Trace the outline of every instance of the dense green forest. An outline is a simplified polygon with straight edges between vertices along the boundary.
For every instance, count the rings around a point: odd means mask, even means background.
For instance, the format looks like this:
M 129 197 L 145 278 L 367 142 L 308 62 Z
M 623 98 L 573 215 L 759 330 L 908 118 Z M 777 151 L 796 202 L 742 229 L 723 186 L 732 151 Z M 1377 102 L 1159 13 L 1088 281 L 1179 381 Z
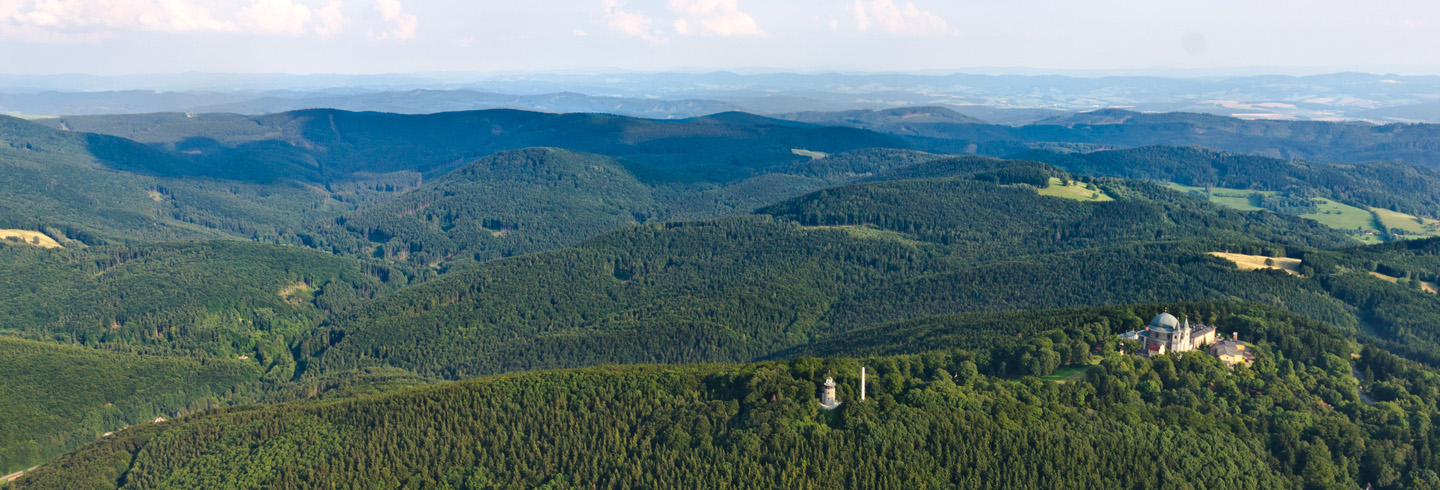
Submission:
M 323 225 L 301 235 L 306 245 L 346 255 L 370 255 L 398 261 L 455 268 L 470 263 L 570 246 L 595 235 L 641 223 L 702 218 L 748 213 L 754 208 L 830 185 L 870 177 L 893 168 L 936 158 L 932 155 L 901 150 L 861 150 L 793 164 L 768 174 L 721 185 L 687 181 L 674 173 L 629 161 L 553 148 L 537 148 L 497 153 L 470 163 L 420 187 L 385 202 L 336 218 L 334 225 Z
M 306 373 L 388 364 L 447 379 L 510 371 L 611 363 L 746 361 L 831 333 L 919 314 L 1073 306 L 1142 301 L 1237 297 L 1288 304 L 1309 314 L 1348 326 L 1356 323 L 1345 304 L 1320 294 L 1316 285 L 1287 277 L 1240 271 L 1204 253 L 1223 246 L 1253 249 L 1339 245 L 1347 240 L 1326 227 L 1277 215 L 1230 211 L 1147 184 L 1109 181 L 1102 184 L 1127 200 L 1093 204 L 1040 195 L 1031 187 L 973 180 L 992 176 L 988 171 L 960 177 L 873 183 L 822 191 L 763 210 L 760 216 L 636 227 L 595 237 L 575 248 L 496 261 L 454 272 L 338 316 L 301 343 Z M 873 211 L 874 215 L 851 216 L 844 206 Z
M 1143 302 L 1241 298 L 1285 307 L 1407 357 L 1429 362 L 1440 349 L 1424 318 L 1407 315 L 1435 298 L 1412 287 L 1432 277 L 1432 241 L 1329 251 L 1348 242 L 1344 236 L 1312 222 L 1274 214 L 1232 211 L 1143 182 L 1096 178 L 1085 183 L 1118 198 L 1112 202 L 1084 202 L 1040 195 L 1033 184 L 1075 176 L 1042 164 L 970 158 L 920 163 L 872 175 L 879 181 L 820 191 L 765 208 L 757 216 L 640 226 L 600 235 L 574 248 L 509 258 L 451 272 L 418 286 L 398 288 L 428 277 L 423 272 L 335 257 L 302 249 L 238 243 L 46 250 L 16 245 L 5 247 L 17 268 L 12 277 L 66 277 L 46 268 L 72 271 L 71 286 L 53 285 L 54 291 L 92 291 L 99 298 L 133 298 L 118 304 L 102 302 L 74 321 L 57 324 L 43 313 L 30 313 L 38 326 L 17 330 L 21 335 L 137 352 L 185 352 L 203 356 L 249 355 L 266 385 L 251 385 L 227 400 L 287 399 L 341 387 L 419 376 L 452 379 L 513 371 L 623 363 L 745 362 L 814 352 L 826 355 L 849 355 L 833 346 L 882 345 L 864 332 L 909 332 L 928 315 Z M 1233 265 L 1205 253 L 1219 250 L 1304 258 L 1302 275 L 1235 269 Z M 1007 366 L 986 365 L 1000 374 L 1040 373 L 1026 359 Z M 1366 268 L 1414 282 L 1394 284 L 1366 275 Z M 969 348 L 1016 347 L 996 339 L 991 344 L 951 342 Z M 15 307 L 63 304 L 28 297 Z M 187 291 L 184 301 L 158 300 L 173 291 Z M 971 323 L 966 337 L 992 339 Z M 107 315 L 125 318 L 120 329 L 111 328 Z M 1072 345 L 1060 358 L 1076 358 Z
M 1431 429 L 1437 383 L 1435 375 L 1370 347 L 1359 352 L 1334 329 L 1278 310 L 1223 303 L 1178 306 L 1250 339 L 1258 353 L 1256 366 L 1231 371 L 1210 356 L 1163 357 L 1149 362 L 1116 353 L 1113 334 L 1158 306 L 1048 312 L 1056 329 L 1034 331 L 1019 316 L 1010 323 L 1033 334 L 1021 345 L 961 349 L 944 343 L 918 346 L 916 354 L 817 358 L 739 365 L 613 367 L 488 377 L 417 390 L 268 407 L 225 409 L 124 431 L 57 460 L 16 482 L 16 488 L 189 488 L 222 486 L 284 488 L 729 488 L 744 486 L 799 488 L 1358 488 L 1424 488 L 1440 483 L 1433 469 L 1436 440 Z M 1054 365 L 1075 365 L 1064 383 L 1011 375 L 996 366 L 1034 358 L 1042 371 Z M 827 375 L 838 378 L 843 405 L 833 413 L 818 410 L 818 387 Z M 1356 380 L 1351 371 L 1352 353 L 1375 379 Z M 866 401 L 858 400 L 860 366 L 870 370 Z M 935 328 L 963 339 L 967 330 L 940 321 Z M 1356 388 L 1375 392 L 1382 400 L 1363 402 Z
M 54 130 L 32 122 L 0 116 L 0 164 L 8 170 L 1 180 L 0 227 L 41 232 L 68 247 L 167 240 L 233 238 L 314 248 L 337 254 L 436 266 L 459 267 L 469 263 L 571 245 L 596 234 L 637 223 L 734 215 L 831 185 L 848 182 L 936 156 L 911 151 L 863 147 L 904 145 L 873 134 L 859 137 L 828 134 L 824 128 L 731 115 L 671 124 L 625 118 L 553 119 L 550 115 L 501 111 L 417 119 L 342 113 L 337 124 L 357 131 L 343 141 L 304 139 L 317 114 L 289 120 L 263 135 L 287 140 L 235 140 L 234 145 L 189 143 L 152 147 L 116 137 Z M 510 126 L 517 143 L 485 143 L 469 138 L 441 138 L 491 125 Z M 413 136 L 448 126 L 423 153 L 395 138 L 395 132 Z M 554 149 L 506 150 L 532 142 L 546 142 L 601 151 L 626 159 Z M 826 152 L 852 150 L 817 159 L 792 152 L 805 146 Z M 225 121 L 217 131 L 242 131 L 230 118 L 202 117 L 198 122 Z M 291 165 L 295 170 L 268 168 Z
M 694 179 L 725 181 L 750 175 L 763 168 L 797 161 L 793 148 L 833 153 L 870 148 L 907 148 L 906 142 L 870 131 L 788 122 L 740 113 L 725 113 L 683 120 L 651 120 L 596 114 L 553 114 L 512 110 L 489 110 L 410 115 L 316 109 L 242 118 L 224 117 L 187 118 L 183 114 L 140 116 L 168 120 L 166 124 L 134 124 L 124 116 L 62 118 L 41 123 L 155 143 L 158 148 L 182 153 L 192 163 L 187 174 L 255 181 L 286 179 L 326 182 L 344 180 L 357 173 L 419 172 L 428 176 L 440 175 L 466 162 L 501 151 L 545 146 L 606 155 L 670 169 Z
M 314 110 L 263 116 L 163 115 L 60 119 L 67 131 L 0 116 L 0 231 L 40 232 L 41 237 L 0 240 L 0 371 L 0 473 L 23 469 L 113 432 L 21 479 L 20 488 L 370 487 L 447 488 L 897 487 L 1356 488 L 1440 488 L 1430 424 L 1440 397 L 1440 238 L 1357 247 L 1352 235 L 1298 215 L 1316 213 L 1314 197 L 1423 216 L 1440 216 L 1440 177 L 1424 161 L 1326 164 L 1171 147 L 1073 153 L 1162 137 L 1175 129 L 1231 122 L 1101 112 L 1024 128 L 990 127 L 941 114 L 903 110 L 855 115 L 849 126 L 915 125 L 895 136 L 731 113 L 675 122 L 598 115 L 479 111 L 418 116 Z M 1252 340 L 1260 355 L 1256 367 L 1232 373 L 1205 355 L 1136 360 L 1115 337 L 1164 309 Z M 1357 146 L 1321 153 L 1312 143 L 1409 145 L 1406 126 L 1383 138 L 1366 126 L 1304 126 L 1288 137 L 1236 123 L 1215 134 L 1235 151 L 1353 161 Z M 1268 191 L 1250 212 L 1227 208 L 1150 181 Z M 846 404 L 837 412 L 818 412 L 814 393 L 827 374 L 838 377 Z M 855 370 L 872 369 L 871 400 L 857 404 Z M 1018 159 L 933 154 L 912 149 L 998 154 L 1030 149 Z M 1214 252 L 1251 255 L 1245 270 Z M 1235 150 L 1279 138 L 1291 146 Z M 147 425 L 156 414 L 180 420 Z
M 78 345 L 137 352 L 202 352 L 221 357 L 252 356 L 267 366 L 277 362 L 289 364 L 288 342 L 318 324 L 328 313 L 341 311 L 428 277 L 429 273 L 380 263 L 360 261 L 299 248 L 230 241 L 208 241 L 145 245 L 92 247 L 77 249 L 46 249 L 25 245 L 0 244 L 0 273 L 6 294 L 0 297 L 0 307 L 4 320 L 0 334 Z
M 203 410 L 231 400 L 262 375 L 257 363 L 202 357 L 152 356 L 121 353 L 23 340 L 0 335 L 0 409 L 0 469 L 20 469 L 34 465 L 126 426 L 147 423 L 157 416 L 173 417 L 176 413 Z

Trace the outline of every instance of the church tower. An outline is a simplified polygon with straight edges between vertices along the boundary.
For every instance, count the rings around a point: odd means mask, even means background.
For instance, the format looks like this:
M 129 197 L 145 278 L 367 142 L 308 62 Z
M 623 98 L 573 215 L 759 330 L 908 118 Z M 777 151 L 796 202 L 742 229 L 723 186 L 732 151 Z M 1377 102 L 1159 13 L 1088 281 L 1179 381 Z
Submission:
M 1175 348 L 1174 350 L 1181 352 L 1192 350 L 1193 346 L 1191 336 L 1191 328 L 1188 322 L 1188 316 L 1187 316 L 1178 332 Z
M 825 410 L 834 410 L 842 403 L 836 400 L 835 392 L 836 385 L 832 378 L 827 377 L 826 381 L 823 386 L 822 396 L 820 402 L 821 408 Z

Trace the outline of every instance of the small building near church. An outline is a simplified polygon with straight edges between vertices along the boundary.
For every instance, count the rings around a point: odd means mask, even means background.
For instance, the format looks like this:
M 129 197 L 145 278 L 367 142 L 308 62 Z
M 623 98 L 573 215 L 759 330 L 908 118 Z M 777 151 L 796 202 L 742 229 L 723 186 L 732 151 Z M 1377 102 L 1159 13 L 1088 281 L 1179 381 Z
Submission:
M 1209 353 L 1217 358 L 1228 366 L 1232 367 L 1243 364 L 1247 367 L 1254 364 L 1255 356 L 1252 349 L 1249 349 L 1245 343 L 1237 340 L 1223 340 L 1214 344 L 1209 347 Z

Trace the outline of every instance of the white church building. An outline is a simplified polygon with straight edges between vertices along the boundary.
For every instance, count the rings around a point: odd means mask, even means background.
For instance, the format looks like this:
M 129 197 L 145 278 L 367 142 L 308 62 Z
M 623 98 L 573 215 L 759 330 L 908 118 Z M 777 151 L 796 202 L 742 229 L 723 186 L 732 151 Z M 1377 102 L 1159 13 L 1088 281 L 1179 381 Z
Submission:
M 1141 345 L 1139 354 L 1148 357 L 1162 355 L 1171 352 L 1185 352 L 1199 349 L 1214 342 L 1216 338 L 1216 327 L 1201 324 L 1191 325 L 1187 319 L 1183 323 L 1167 311 L 1156 316 L 1144 330 L 1126 332 L 1122 337 L 1139 342 Z

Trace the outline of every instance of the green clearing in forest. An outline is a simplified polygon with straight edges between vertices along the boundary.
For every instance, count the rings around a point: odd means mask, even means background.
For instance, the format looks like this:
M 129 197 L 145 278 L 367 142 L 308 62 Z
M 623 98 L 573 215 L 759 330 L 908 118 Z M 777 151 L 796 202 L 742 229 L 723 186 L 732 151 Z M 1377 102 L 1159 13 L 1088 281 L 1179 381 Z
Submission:
M 794 155 L 804 156 L 809 157 L 813 159 L 820 159 L 828 157 L 830 155 L 828 153 L 796 148 L 791 150 Z
M 1084 375 L 1088 367 L 1086 366 L 1068 366 L 1059 368 L 1050 374 L 1045 376 L 1041 376 L 1040 379 L 1048 381 L 1053 381 L 1063 383 L 1069 380 L 1078 378 Z
M 1379 208 L 1369 208 L 1374 213 L 1383 226 L 1391 230 L 1402 230 L 1408 234 L 1427 236 L 1440 236 L 1440 221 L 1428 218 L 1424 218 L 1400 212 Z
M 876 228 L 868 225 L 843 225 L 841 226 L 808 226 L 804 228 L 813 229 L 832 229 L 842 231 L 857 238 L 876 240 L 888 240 L 895 241 L 912 246 L 917 246 L 922 243 L 911 236 L 903 233 Z
M 1376 232 L 1382 232 L 1375 225 L 1376 218 L 1375 214 L 1367 210 L 1322 198 L 1315 198 L 1316 205 L 1320 210 L 1316 213 L 1301 215 L 1302 217 L 1314 220 L 1326 225 L 1343 231 Z
M 1376 220 L 1386 220 L 1388 215 L 1383 215 L 1373 209 L 1365 209 L 1322 198 L 1314 198 L 1318 212 L 1299 216 L 1314 220 L 1332 228 L 1346 232 L 1355 240 L 1368 244 L 1380 243 L 1384 241 L 1380 236 L 1385 232 L 1377 226 Z M 1260 211 L 1264 209 L 1254 205 L 1251 196 L 1255 195 L 1274 196 L 1279 192 L 1212 187 L 1208 188 L 1182 185 L 1171 182 L 1165 186 L 1178 191 L 1188 193 L 1198 193 L 1205 196 L 1213 203 L 1241 211 Z M 1388 218 L 1402 224 L 1407 217 L 1410 223 L 1419 226 L 1414 217 L 1403 213 L 1380 210 L 1389 213 Z
M 1113 201 L 1114 199 L 1097 188 L 1092 190 L 1084 183 L 1072 181 L 1065 185 L 1059 178 L 1051 177 L 1048 186 L 1038 190 L 1038 194 L 1075 200 L 1083 202 L 1093 202 Z
M 1203 187 L 1187 186 L 1171 182 L 1166 186 L 1184 193 L 1197 192 L 1203 194 L 1213 203 L 1243 211 L 1258 211 L 1263 209 L 1253 205 L 1250 198 L 1254 193 L 1268 196 L 1278 194 L 1278 192 L 1214 187 L 1209 188 Z

